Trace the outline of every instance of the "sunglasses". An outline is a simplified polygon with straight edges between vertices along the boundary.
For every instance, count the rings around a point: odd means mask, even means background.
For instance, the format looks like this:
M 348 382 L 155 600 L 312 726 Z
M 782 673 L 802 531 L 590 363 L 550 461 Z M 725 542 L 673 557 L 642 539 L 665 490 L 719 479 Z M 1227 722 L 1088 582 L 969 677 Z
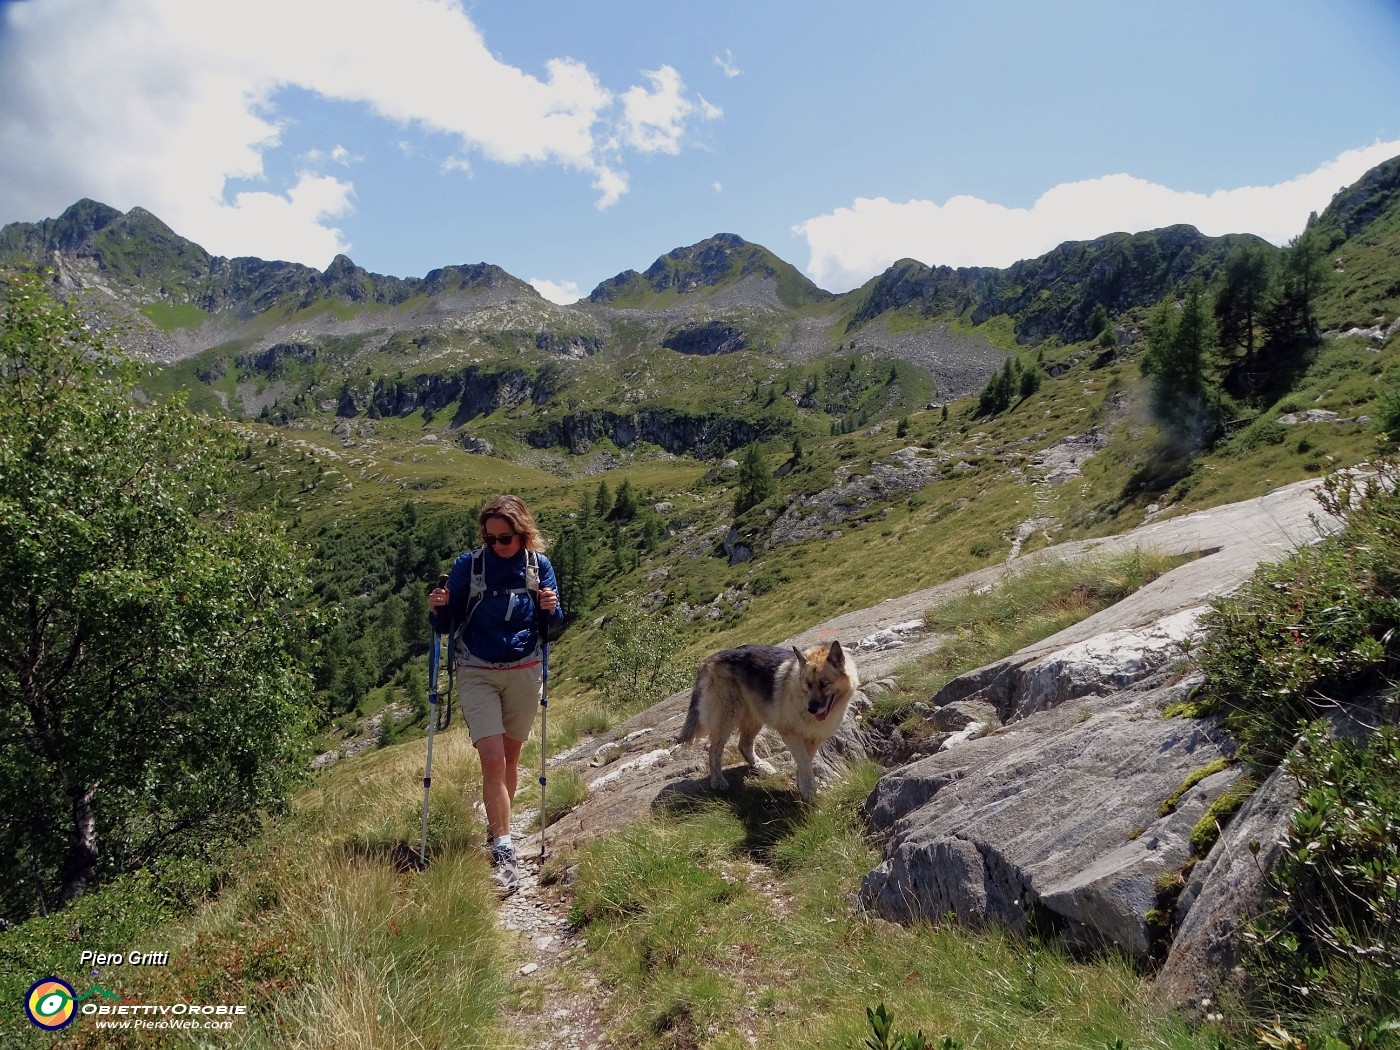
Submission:
M 518 534 L 513 533 L 502 535 L 493 535 L 488 533 L 484 535 L 484 541 L 486 545 L 493 546 L 506 546 L 513 542 L 516 538 Z

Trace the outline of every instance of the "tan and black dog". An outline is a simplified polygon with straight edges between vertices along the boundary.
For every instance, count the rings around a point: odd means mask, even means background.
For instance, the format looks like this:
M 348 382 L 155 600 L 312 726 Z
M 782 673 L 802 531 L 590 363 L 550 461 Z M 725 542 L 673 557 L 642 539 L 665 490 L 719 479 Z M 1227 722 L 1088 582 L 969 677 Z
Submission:
M 740 753 L 751 768 L 770 773 L 773 768 L 755 757 L 752 744 L 763 726 L 769 726 L 779 734 L 795 759 L 798 793 L 809 802 L 817 791 L 812 762 L 817 749 L 838 730 L 859 680 L 854 662 L 837 640 L 801 651 L 774 646 L 752 645 L 721 651 L 704 659 L 698 671 L 687 716 L 676 742 L 687 743 L 702 729 L 709 739 L 710 785 L 718 791 L 728 786 L 722 771 L 723 752 L 731 735 L 738 729 Z

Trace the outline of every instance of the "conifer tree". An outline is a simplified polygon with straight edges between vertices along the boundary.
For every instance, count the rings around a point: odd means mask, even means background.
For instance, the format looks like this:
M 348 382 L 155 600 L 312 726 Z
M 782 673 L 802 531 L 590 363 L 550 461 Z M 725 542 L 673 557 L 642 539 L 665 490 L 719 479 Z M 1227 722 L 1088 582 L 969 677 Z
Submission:
M 631 484 L 630 479 L 624 478 L 618 489 L 611 513 L 611 519 L 623 522 L 631 521 L 636 515 L 638 508 L 637 498 Z
M 1271 275 L 1268 255 L 1259 245 L 1242 243 L 1232 249 L 1223 267 L 1220 289 L 1216 296 L 1213 309 L 1222 350 L 1229 354 L 1244 357 L 1247 367 L 1252 367 L 1252 360 L 1256 351 L 1260 326 L 1264 312 Z
M 756 442 L 747 449 L 740 466 L 737 495 L 735 500 L 734 513 L 736 517 L 770 497 L 777 491 L 777 485 L 769 469 L 761 448 Z
M 1208 388 L 1206 370 L 1209 357 L 1217 348 L 1213 319 L 1206 307 L 1201 286 L 1196 281 L 1188 289 L 1180 306 L 1168 298 L 1158 307 L 1149 324 L 1147 344 L 1141 363 L 1142 372 L 1151 378 L 1152 409 L 1164 431 L 1176 439 L 1198 446 L 1208 441 L 1218 422 L 1214 395 Z

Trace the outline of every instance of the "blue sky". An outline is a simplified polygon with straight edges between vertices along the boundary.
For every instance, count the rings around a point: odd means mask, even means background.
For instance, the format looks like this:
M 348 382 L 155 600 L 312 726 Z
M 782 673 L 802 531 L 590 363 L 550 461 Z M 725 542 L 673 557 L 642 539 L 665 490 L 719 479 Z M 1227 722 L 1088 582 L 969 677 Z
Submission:
M 245 0 L 235 5 L 172 0 L 0 0 L 0 223 L 48 218 L 85 196 L 124 210 L 141 205 L 214 253 L 289 259 L 322 268 L 340 251 L 374 272 L 414 277 L 450 263 L 494 262 L 558 301 L 573 301 L 610 276 L 721 231 L 763 244 L 833 292 L 848 290 L 907 255 L 931 264 L 1004 266 L 1068 240 L 1189 222 L 1210 234 L 1250 231 L 1282 244 L 1341 187 L 1400 150 L 1400 4 L 1393 0 L 1181 0 L 1175 3 L 1116 0 L 840 3 L 787 0 L 670 4 L 649 0 Z

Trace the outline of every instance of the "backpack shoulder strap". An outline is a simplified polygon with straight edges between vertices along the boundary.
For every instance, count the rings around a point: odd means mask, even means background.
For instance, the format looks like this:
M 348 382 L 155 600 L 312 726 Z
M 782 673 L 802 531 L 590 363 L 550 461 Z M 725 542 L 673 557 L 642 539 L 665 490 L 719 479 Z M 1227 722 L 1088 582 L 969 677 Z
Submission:
M 470 621 L 475 610 L 485 593 L 485 564 L 484 553 L 480 548 L 471 552 L 471 571 L 466 609 L 463 621 L 464 625 Z
M 537 599 L 540 586 L 539 555 L 535 550 L 528 550 L 526 554 L 525 577 L 526 589 Z

